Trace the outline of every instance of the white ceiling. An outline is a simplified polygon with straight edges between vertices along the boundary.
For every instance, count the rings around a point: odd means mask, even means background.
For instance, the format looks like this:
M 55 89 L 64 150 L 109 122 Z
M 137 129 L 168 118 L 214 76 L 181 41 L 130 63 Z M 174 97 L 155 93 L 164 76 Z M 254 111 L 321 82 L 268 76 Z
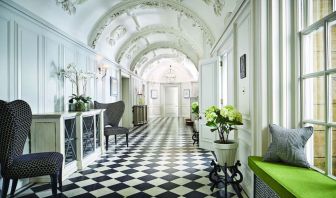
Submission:
M 12 0 L 14 1 L 73 37 L 84 43 L 96 49 L 100 53 L 117 62 L 121 65 L 132 70 L 137 70 L 141 75 L 149 80 L 150 72 L 165 73 L 169 65 L 173 65 L 176 70 L 188 76 L 191 80 L 195 80 L 195 71 L 197 72 L 196 66 L 199 60 L 207 56 L 213 44 L 217 41 L 224 30 L 225 25 L 224 21 L 235 8 L 237 0 L 70 0 L 76 8 L 76 13 L 70 14 L 64 10 L 60 4 L 56 4 L 56 1 L 68 1 L 66 0 Z M 214 10 L 214 6 L 222 6 L 222 9 L 217 9 L 217 15 Z

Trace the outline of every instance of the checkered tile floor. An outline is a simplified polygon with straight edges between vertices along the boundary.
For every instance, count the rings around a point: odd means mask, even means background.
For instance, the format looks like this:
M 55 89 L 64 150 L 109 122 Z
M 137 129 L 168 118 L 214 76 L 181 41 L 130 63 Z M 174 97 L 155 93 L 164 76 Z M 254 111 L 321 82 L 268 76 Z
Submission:
M 111 198 L 126 197 L 138 198 L 155 197 L 161 198 L 189 197 L 195 198 L 202 197 L 223 197 L 223 190 L 216 189 L 212 193 L 210 189 L 210 182 L 208 178 L 212 156 L 210 152 L 198 148 L 198 146 L 192 144 L 192 132 L 190 127 L 186 126 L 183 119 L 173 118 L 159 118 L 152 121 L 147 125 L 141 127 L 133 131 L 129 136 L 129 147 L 127 148 L 125 144 L 125 137 L 120 135 L 116 147 L 114 143 L 114 138 L 109 138 L 111 139 L 109 151 L 93 164 L 81 171 L 75 173 L 68 179 L 63 182 L 63 193 L 59 192 L 58 197 L 79 197 L 83 198 L 96 197 L 107 197 Z M 51 190 L 49 184 L 35 184 L 34 186 L 18 194 L 17 197 L 51 197 Z M 229 193 L 229 197 L 237 197 L 233 193 Z

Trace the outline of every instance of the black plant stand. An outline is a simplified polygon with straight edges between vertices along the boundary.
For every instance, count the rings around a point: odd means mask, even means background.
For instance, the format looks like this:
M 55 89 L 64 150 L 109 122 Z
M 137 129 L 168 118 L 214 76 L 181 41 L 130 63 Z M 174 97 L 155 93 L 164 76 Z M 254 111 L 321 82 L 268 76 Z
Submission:
M 194 129 L 193 130 L 192 140 L 194 141 L 193 144 L 194 146 L 195 143 L 199 144 L 199 132 Z
M 212 192 L 216 186 L 217 189 L 220 183 L 223 183 L 224 187 L 225 194 L 225 198 L 227 198 L 227 185 L 231 185 L 239 198 L 243 198 L 242 193 L 241 195 L 242 189 L 242 188 L 239 184 L 243 181 L 243 177 L 242 173 L 238 170 L 238 166 L 241 166 L 239 159 L 235 164 L 234 166 L 226 166 L 226 162 L 224 166 L 220 166 L 215 160 L 212 160 L 211 165 L 213 168 L 209 175 L 209 178 L 212 183 L 211 190 Z M 224 175 L 219 175 L 218 173 L 220 172 L 223 171 Z M 216 159 L 216 156 L 214 152 L 212 152 L 215 157 Z

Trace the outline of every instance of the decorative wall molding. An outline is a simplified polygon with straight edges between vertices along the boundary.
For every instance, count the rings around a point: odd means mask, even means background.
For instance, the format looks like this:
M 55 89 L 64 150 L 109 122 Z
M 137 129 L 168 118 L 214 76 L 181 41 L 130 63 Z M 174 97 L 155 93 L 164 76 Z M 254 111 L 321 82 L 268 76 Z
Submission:
M 123 1 L 119 3 L 107 12 L 96 24 L 92 30 L 89 37 L 88 41 L 88 45 L 94 48 L 101 35 L 107 26 L 114 20 L 118 17 L 134 9 L 141 8 L 161 8 L 168 9 L 184 14 L 188 18 L 192 19 L 197 27 L 202 31 L 207 43 L 211 46 L 214 44 L 215 39 L 210 29 L 202 19 L 198 15 L 188 8 L 184 6 L 179 2 L 175 0 L 126 0 L 128 1 Z
M 85 2 L 86 1 L 88 0 L 56 0 L 56 4 L 61 6 L 63 10 L 67 12 L 70 16 L 71 15 L 76 13 L 76 6 L 81 4 Z
M 189 49 L 187 49 L 177 43 L 173 42 L 156 42 L 158 43 L 154 43 L 148 46 L 137 54 L 133 60 L 131 61 L 130 68 L 131 71 L 134 71 L 136 65 L 141 59 L 143 57 L 147 54 L 157 49 L 174 49 L 181 52 L 186 55 L 186 57 L 190 59 L 194 64 L 195 65 L 197 65 L 199 58 L 197 54 Z
M 118 51 L 116 54 L 115 60 L 119 63 L 125 54 L 130 48 L 132 46 L 140 39 L 153 34 L 170 34 L 175 35 L 173 36 L 177 38 L 177 41 L 181 40 L 181 44 L 185 44 L 184 43 L 188 44 L 189 47 L 190 45 L 192 49 L 197 52 L 197 53 L 200 58 L 203 54 L 203 50 L 200 46 L 196 46 L 196 42 L 190 39 L 188 39 L 188 36 L 180 31 L 172 27 L 165 26 L 159 25 L 150 25 L 152 26 L 147 26 L 143 28 L 138 32 L 132 35 L 122 46 Z
M 125 35 L 127 31 L 125 26 L 121 25 L 118 26 L 110 32 L 109 36 L 106 39 L 106 41 L 111 47 L 115 45 L 117 41 L 118 40 Z

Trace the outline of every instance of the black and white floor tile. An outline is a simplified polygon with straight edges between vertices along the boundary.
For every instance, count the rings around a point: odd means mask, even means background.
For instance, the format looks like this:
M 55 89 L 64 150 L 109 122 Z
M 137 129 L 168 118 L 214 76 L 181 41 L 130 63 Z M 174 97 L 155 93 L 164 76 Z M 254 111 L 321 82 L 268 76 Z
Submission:
M 98 197 L 116 198 L 121 197 L 139 198 L 154 197 L 162 198 L 189 197 L 193 198 L 204 197 L 224 197 L 223 190 L 214 189 L 213 193 L 210 189 L 210 182 L 208 178 L 210 167 L 210 163 L 213 158 L 211 153 L 205 150 L 199 149 L 197 145 L 193 145 L 191 128 L 186 126 L 183 119 L 173 118 L 158 118 L 146 125 L 138 128 L 129 135 L 129 148 L 126 147 L 124 136 L 118 137 L 117 145 L 114 144 L 114 138 L 109 138 L 111 139 L 109 151 L 93 164 L 81 171 L 76 172 L 68 179 L 63 182 L 63 193 L 59 192 L 58 197 L 79 197 L 83 198 Z M 29 188 L 19 193 L 16 197 L 51 197 L 51 190 L 49 184 L 36 184 Z M 232 188 L 228 188 L 230 192 L 228 197 L 238 197 L 233 192 Z

